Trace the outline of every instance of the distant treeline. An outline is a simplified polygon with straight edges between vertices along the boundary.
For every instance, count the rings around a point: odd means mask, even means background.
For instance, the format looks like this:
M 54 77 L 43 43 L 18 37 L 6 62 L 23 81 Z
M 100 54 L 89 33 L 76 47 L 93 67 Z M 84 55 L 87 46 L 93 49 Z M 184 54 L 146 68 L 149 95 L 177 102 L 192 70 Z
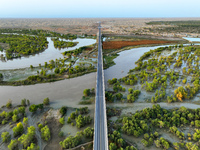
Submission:
M 75 35 L 69 34 L 71 33 L 67 34 L 62 34 L 50 31 L 38 29 L 39 30 L 27 29 L 0 29 L 0 33 L 11 33 L 24 34 L 41 36 L 50 37 L 57 37 L 69 40 L 73 40 L 77 38 L 77 36 Z
M 167 27 L 159 28 L 161 27 L 154 29 L 149 29 L 151 30 L 162 31 L 166 32 L 170 31 L 179 32 L 183 32 L 196 33 L 200 33 L 199 29 L 200 25 L 200 21 L 154 21 L 146 23 L 148 25 L 172 25 L 172 27 Z

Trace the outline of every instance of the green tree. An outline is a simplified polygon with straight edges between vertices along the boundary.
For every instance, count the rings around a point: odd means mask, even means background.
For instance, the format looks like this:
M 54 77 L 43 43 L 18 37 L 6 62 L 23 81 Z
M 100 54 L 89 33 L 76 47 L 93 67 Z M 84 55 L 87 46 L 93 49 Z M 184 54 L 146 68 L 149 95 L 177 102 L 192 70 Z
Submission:
M 44 99 L 43 104 L 45 105 L 49 105 L 49 98 L 48 97 Z
M 66 106 L 62 106 L 59 111 L 62 116 L 64 116 L 65 115 L 67 111 L 67 107 Z
M 29 127 L 28 128 L 27 134 L 23 134 L 22 136 L 18 138 L 18 141 L 22 142 L 20 143 L 23 144 L 23 147 L 26 148 L 31 144 L 31 141 L 32 143 L 35 137 L 35 127 L 33 126 L 31 126 Z
M 9 100 L 6 105 L 7 108 L 11 108 L 12 106 L 12 102 L 13 101 Z
M 72 118 L 68 117 L 67 123 L 71 123 L 71 119 Z
M 17 126 L 13 128 L 13 133 L 14 137 L 15 137 L 22 134 L 24 130 L 24 128 L 21 122 L 20 122 L 16 124 L 18 125 Z
M 57 74 L 61 73 L 60 72 L 60 69 L 59 68 L 55 68 L 54 72 Z
M 22 106 L 26 106 L 26 99 L 22 99 L 21 102 L 21 104 Z
M 82 115 L 79 115 L 76 119 L 76 125 L 79 129 L 80 128 L 84 126 L 84 117 L 83 119 Z
M 13 110 L 13 114 L 16 115 L 18 115 L 19 111 L 18 113 L 18 109 L 14 109 L 16 110 Z
M 41 133 L 42 137 L 45 141 L 49 141 L 50 137 L 50 130 L 47 125 L 41 129 Z
M 83 132 L 84 136 L 86 136 L 88 138 L 92 138 L 93 137 L 94 129 L 89 127 L 87 127 Z
M 3 142 L 9 142 L 11 138 L 11 134 L 10 136 L 9 132 L 2 132 L 1 137 Z
M 133 93 L 133 89 L 131 88 L 128 89 L 129 94 Z
M 28 148 L 27 146 L 27 150 L 39 150 L 39 146 L 37 146 L 33 143 L 31 143 L 31 144 Z
M 34 66 L 30 65 L 30 68 L 33 69 L 33 67 Z
M 121 99 L 123 96 L 123 94 L 119 93 L 117 93 L 116 96 L 117 99 L 120 100 L 121 100 Z
M 37 107 L 38 108 L 42 110 L 44 108 L 43 104 L 38 104 Z
M 25 112 L 25 108 L 26 107 L 22 106 L 18 108 L 19 113 L 23 114 L 24 116 Z
M 13 122 L 17 122 L 18 118 L 18 116 L 14 114 L 12 117 Z
M 27 126 L 28 124 L 28 119 L 29 118 L 25 117 L 24 116 L 23 121 L 24 126 Z
M 117 146 L 113 143 L 110 143 L 109 146 L 109 150 L 117 150 Z
M 8 149 L 11 150 L 16 150 L 14 149 L 18 148 L 18 143 L 17 139 L 13 140 L 12 138 L 11 141 L 9 145 L 8 144 Z
M 28 99 L 27 101 L 27 105 L 29 106 L 30 105 L 30 101 Z
M 0 73 L 0 79 L 3 79 L 3 75 L 4 74 Z
M 64 117 L 61 117 L 59 120 L 60 124 L 63 125 L 65 124 L 65 120 Z
M 38 107 L 37 105 L 33 104 L 29 107 L 29 111 L 32 112 L 33 112 L 37 111 Z
M 40 130 L 44 127 L 43 126 L 42 124 L 39 124 L 38 127 Z
M 83 93 L 85 97 L 86 96 L 89 96 L 90 94 L 90 89 L 84 89 Z

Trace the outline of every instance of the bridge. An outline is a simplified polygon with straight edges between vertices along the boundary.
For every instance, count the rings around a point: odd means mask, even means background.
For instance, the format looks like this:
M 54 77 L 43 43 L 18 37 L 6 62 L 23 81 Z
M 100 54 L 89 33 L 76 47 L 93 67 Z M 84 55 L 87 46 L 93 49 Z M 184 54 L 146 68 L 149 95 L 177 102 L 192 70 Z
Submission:
M 101 27 L 100 22 L 98 27 L 99 31 L 99 35 L 97 36 L 98 40 L 98 60 L 97 69 L 96 88 L 96 96 L 95 109 L 94 134 L 94 142 L 93 149 L 96 150 L 108 150 L 108 143 L 107 126 L 107 122 L 106 109 L 105 96 L 104 77 L 103 64 L 102 51 L 101 32 Z

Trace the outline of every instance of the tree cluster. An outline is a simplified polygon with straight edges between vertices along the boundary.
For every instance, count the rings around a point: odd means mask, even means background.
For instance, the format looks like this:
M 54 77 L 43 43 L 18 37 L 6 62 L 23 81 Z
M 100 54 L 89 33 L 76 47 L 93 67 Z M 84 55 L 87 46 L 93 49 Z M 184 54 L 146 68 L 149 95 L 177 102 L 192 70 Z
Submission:
M 77 132 L 76 136 L 72 137 L 74 136 L 69 136 L 63 141 L 62 141 L 59 143 L 62 148 L 64 149 L 68 149 L 73 148 L 77 146 L 83 142 L 83 137 L 90 138 L 90 139 L 93 138 L 94 129 L 89 127 L 87 128 L 83 131 L 79 132 Z

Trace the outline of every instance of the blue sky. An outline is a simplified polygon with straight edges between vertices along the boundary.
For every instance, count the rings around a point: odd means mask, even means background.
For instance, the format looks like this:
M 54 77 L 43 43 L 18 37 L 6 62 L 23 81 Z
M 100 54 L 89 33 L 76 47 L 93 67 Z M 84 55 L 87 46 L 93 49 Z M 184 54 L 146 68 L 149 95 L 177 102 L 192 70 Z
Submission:
M 200 0 L 192 0 L 188 1 L 184 0 L 0 0 L 0 18 L 80 18 L 84 17 L 85 18 L 90 17 L 94 18 L 99 17 L 156 17 L 200 17 L 200 10 L 199 8 L 200 4 Z

